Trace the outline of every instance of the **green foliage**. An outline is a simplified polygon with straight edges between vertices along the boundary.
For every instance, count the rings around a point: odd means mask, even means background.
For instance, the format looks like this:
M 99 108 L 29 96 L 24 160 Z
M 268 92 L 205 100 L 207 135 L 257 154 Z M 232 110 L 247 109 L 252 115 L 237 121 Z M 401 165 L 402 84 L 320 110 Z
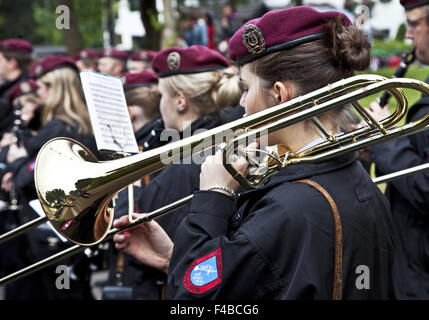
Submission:
M 395 40 L 386 40 L 374 39 L 372 46 L 372 55 L 375 56 L 385 56 L 396 55 L 402 52 L 411 50 L 412 46 L 411 44 L 408 44 L 403 41 Z
M 403 42 L 405 38 L 406 29 L 406 25 L 405 24 L 401 24 L 399 28 L 398 29 L 395 39 L 395 40 Z
M 415 63 L 409 67 L 405 76 L 405 77 L 419 80 L 424 81 L 429 75 L 429 67 L 424 67 L 420 66 Z M 387 78 L 391 78 L 395 72 L 395 68 L 381 68 L 376 71 L 372 72 L 368 70 L 361 72 L 356 74 L 375 74 L 383 76 Z M 404 90 L 408 99 L 409 106 L 411 106 L 421 98 L 421 92 L 411 89 L 405 88 Z M 382 94 L 375 96 L 373 95 L 360 100 L 361 104 L 364 106 L 369 106 L 370 102 L 374 101 Z M 389 105 L 390 109 L 395 107 L 395 99 L 390 99 Z
M 0 0 L 0 38 L 9 38 L 22 37 L 37 45 L 64 45 L 64 38 L 63 31 L 56 28 L 56 20 L 59 16 L 55 11 L 57 6 L 61 4 L 62 0 L 20 0 L 16 1 L 6 0 Z M 103 41 L 102 32 L 102 23 L 103 5 L 104 1 L 100 0 L 73 0 L 74 8 L 78 17 L 79 29 L 85 47 L 102 47 Z

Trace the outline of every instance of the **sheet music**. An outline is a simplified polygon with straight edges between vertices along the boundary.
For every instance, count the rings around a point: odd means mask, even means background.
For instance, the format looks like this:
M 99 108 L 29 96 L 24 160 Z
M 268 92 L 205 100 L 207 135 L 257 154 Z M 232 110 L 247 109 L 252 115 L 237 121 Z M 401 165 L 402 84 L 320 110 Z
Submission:
M 80 73 L 81 80 L 89 112 L 98 149 L 120 152 L 134 153 L 138 153 L 139 151 L 132 126 L 123 89 L 122 82 L 120 78 L 95 72 L 91 70 L 85 70 Z

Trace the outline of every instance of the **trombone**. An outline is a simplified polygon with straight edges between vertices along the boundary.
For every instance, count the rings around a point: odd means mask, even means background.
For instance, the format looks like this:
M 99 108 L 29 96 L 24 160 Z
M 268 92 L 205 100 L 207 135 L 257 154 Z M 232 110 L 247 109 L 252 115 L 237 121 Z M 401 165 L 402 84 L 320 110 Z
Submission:
M 412 79 L 388 79 L 375 75 L 360 75 L 342 80 L 286 102 L 218 127 L 167 145 L 125 158 L 109 161 L 99 162 L 86 147 L 71 139 L 65 138 L 57 138 L 46 143 L 38 153 L 35 168 L 35 181 L 37 193 L 47 219 L 58 232 L 76 245 L 1 279 L 0 285 L 16 280 L 83 250 L 88 247 L 95 245 L 119 232 L 160 216 L 184 205 L 192 199 L 191 195 L 145 215 L 125 228 L 112 230 L 113 214 L 108 205 L 115 194 L 143 176 L 152 173 L 180 160 L 219 145 L 223 151 L 225 168 L 244 186 L 253 189 L 268 179 L 274 173 L 287 165 L 318 162 L 386 140 L 411 134 L 429 128 L 429 113 L 419 120 L 400 127 L 394 127 L 406 114 L 408 104 L 403 88 L 415 89 L 429 96 L 429 86 L 423 82 Z M 264 167 L 264 173 L 252 179 L 237 172 L 228 163 L 228 158 L 238 152 L 237 148 L 243 140 L 249 141 L 304 120 L 311 120 L 325 137 L 325 141 L 299 154 L 275 154 Z M 319 114 L 351 104 L 367 124 L 362 128 L 334 137 L 317 118 Z M 381 91 L 387 91 L 397 100 L 397 107 L 391 115 L 379 122 L 372 118 L 368 111 L 359 104 L 358 100 Z M 25 228 L 20 228 L 19 233 L 25 232 Z M 65 175 L 64 179 L 57 179 Z

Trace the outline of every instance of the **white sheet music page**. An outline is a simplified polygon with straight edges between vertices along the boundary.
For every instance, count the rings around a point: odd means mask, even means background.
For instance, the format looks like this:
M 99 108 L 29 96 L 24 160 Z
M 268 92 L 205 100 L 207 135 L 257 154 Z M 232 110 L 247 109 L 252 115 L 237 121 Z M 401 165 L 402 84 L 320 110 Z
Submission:
M 139 151 L 135 137 L 125 98 L 122 81 L 121 78 L 99 73 L 91 70 L 85 70 L 80 73 L 81 80 L 97 145 L 98 150 L 133 153 L 138 153 Z

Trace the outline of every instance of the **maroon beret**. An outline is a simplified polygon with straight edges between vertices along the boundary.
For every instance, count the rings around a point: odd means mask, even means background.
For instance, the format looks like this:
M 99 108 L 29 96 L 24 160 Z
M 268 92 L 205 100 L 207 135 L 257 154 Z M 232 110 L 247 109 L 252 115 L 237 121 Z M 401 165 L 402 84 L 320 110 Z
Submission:
M 152 67 L 158 75 L 160 77 L 165 77 L 178 74 L 188 74 L 212 71 L 229 67 L 229 63 L 220 53 L 205 46 L 197 45 L 193 45 L 192 47 L 186 48 L 173 47 L 160 51 L 154 58 L 152 62 Z
M 79 51 L 74 54 L 73 54 L 72 58 L 76 61 L 83 59 L 89 59 L 98 58 L 100 57 L 100 53 L 97 51 L 93 49 L 85 49 L 80 51 Z
M 228 54 L 231 59 L 241 65 L 261 57 L 270 53 L 291 48 L 303 43 L 310 42 L 321 38 L 323 31 L 323 26 L 326 21 L 335 18 L 339 15 L 343 17 L 343 24 L 346 26 L 352 25 L 350 21 L 343 13 L 333 11 L 321 12 L 307 6 L 300 6 L 287 9 L 270 11 L 259 18 L 248 21 L 233 35 L 228 44 Z
M 158 83 L 158 77 L 154 72 L 150 71 L 141 71 L 143 72 L 135 73 L 127 73 L 123 76 L 123 80 L 124 90 L 127 90 L 132 89 L 138 87 L 146 86 L 150 86 Z
M 34 63 L 30 68 L 30 77 L 35 79 L 39 78 L 43 75 L 50 71 L 60 68 L 68 67 L 73 69 L 79 72 L 74 60 L 72 58 L 60 55 L 49 55 Z
M 7 96 L 10 105 L 12 105 L 13 101 L 17 98 L 23 95 L 30 93 L 37 92 L 38 86 L 35 80 L 24 80 L 17 83 L 11 88 Z
M 414 9 L 414 8 L 422 6 L 427 5 L 429 4 L 429 0 L 400 0 L 401 5 L 404 6 L 405 9 L 408 10 Z
M 0 42 L 0 51 L 3 52 L 11 53 L 16 54 L 24 54 L 28 56 L 30 56 L 33 50 L 33 47 L 31 43 L 25 40 L 21 39 L 5 39 Z
M 101 50 L 100 58 L 101 57 L 109 57 L 122 60 L 127 60 L 128 58 L 128 54 L 126 51 L 114 49 L 115 48 L 108 48 Z
M 146 50 L 141 50 L 136 52 L 134 52 L 131 56 L 130 54 L 130 59 L 134 61 L 146 61 L 151 62 L 157 53 L 156 51 Z

